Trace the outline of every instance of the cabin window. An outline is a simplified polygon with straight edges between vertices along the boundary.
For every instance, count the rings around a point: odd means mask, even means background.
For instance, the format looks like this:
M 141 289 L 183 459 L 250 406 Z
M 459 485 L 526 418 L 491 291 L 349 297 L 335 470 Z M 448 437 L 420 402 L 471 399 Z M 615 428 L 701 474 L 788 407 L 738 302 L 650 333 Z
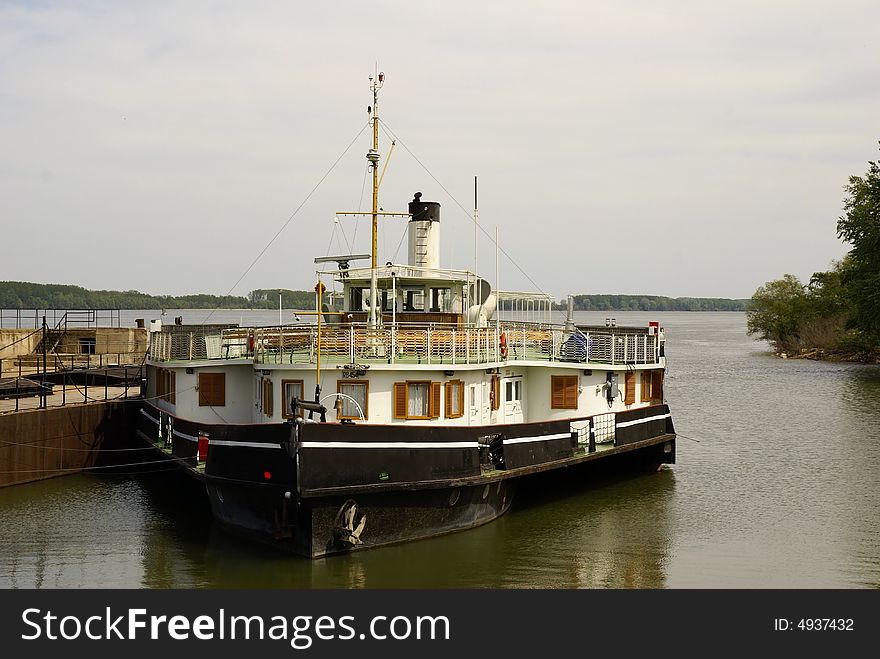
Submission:
M 262 384 L 262 406 L 263 414 L 270 417 L 273 415 L 273 385 L 272 380 L 268 378 L 264 378 Z
M 522 391 L 522 382 L 519 378 L 515 380 L 510 380 L 506 382 L 505 393 L 505 398 L 506 402 L 510 402 L 521 401 L 522 397 L 521 393 Z
M 624 403 L 629 406 L 635 402 L 635 397 L 636 377 L 634 372 L 629 371 L 625 373 L 625 380 Z
M 293 411 L 291 407 L 291 402 L 293 398 L 300 400 L 304 400 L 304 384 L 303 380 L 282 380 L 282 416 L 285 418 L 293 418 Z
M 337 413 L 337 419 L 349 419 L 364 420 L 368 419 L 368 381 L 345 381 L 339 380 L 337 383 L 337 391 L 341 395 L 341 407 Z
M 445 389 L 446 393 L 445 410 L 445 414 L 446 418 L 458 418 L 464 415 L 464 386 L 462 380 L 453 380 L 446 382 Z
M 578 376 L 574 376 L 551 376 L 551 409 L 578 409 Z
M 424 297 L 425 299 L 424 289 L 420 288 L 403 288 L 404 304 L 403 311 L 424 311 Z
M 225 406 L 225 373 L 219 373 L 199 372 L 198 377 L 199 406 L 205 406 L 220 407 Z
M 96 354 L 96 338 L 80 338 L 79 340 L 80 354 Z
M 641 402 L 662 402 L 663 398 L 663 372 L 660 368 L 656 370 L 650 370 L 642 371 L 641 378 Z
M 417 381 L 394 383 L 394 418 L 401 419 L 430 419 L 439 417 L 441 402 L 441 382 Z
M 490 406 L 491 410 L 498 410 L 500 407 L 500 385 L 501 377 L 493 374 L 490 385 Z

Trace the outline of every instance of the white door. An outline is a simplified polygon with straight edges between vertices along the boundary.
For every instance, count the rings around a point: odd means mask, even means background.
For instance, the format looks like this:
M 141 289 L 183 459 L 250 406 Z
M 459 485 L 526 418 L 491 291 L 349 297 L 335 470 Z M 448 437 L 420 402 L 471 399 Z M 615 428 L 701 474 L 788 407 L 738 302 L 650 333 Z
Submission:
M 523 422 L 523 381 L 522 377 L 515 377 L 511 378 L 505 378 L 502 382 L 502 388 L 504 419 L 504 423 L 518 423 Z
M 480 389 L 478 384 L 471 384 L 468 388 L 467 402 L 468 404 L 468 421 L 469 425 L 479 425 L 481 422 L 481 410 Z

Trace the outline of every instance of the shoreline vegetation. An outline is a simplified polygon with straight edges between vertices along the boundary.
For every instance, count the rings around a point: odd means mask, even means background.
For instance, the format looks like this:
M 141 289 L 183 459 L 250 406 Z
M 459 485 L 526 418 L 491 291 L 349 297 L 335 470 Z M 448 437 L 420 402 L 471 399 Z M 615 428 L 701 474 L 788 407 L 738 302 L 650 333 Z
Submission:
M 827 272 L 815 272 L 806 285 L 791 273 L 760 286 L 752 297 L 747 313 L 747 332 L 757 340 L 767 340 L 779 357 L 870 363 L 880 363 L 880 163 L 869 160 L 868 172 L 863 176 L 851 176 L 845 188 L 844 212 L 836 223 L 837 237 L 852 246 L 851 250 Z
M 255 289 L 246 296 L 219 296 L 208 294 L 197 294 L 180 296 L 152 295 L 137 291 L 89 290 L 79 286 L 8 281 L 1 281 L 0 286 L 0 309 L 132 309 L 278 309 L 278 289 Z M 688 297 L 672 298 L 663 296 L 641 295 L 578 294 L 573 296 L 574 310 L 582 311 L 746 311 L 750 301 L 746 299 L 704 298 Z M 314 308 L 314 291 L 296 290 L 283 290 L 281 303 L 284 308 L 302 310 Z M 555 310 L 566 310 L 566 301 L 553 304 Z

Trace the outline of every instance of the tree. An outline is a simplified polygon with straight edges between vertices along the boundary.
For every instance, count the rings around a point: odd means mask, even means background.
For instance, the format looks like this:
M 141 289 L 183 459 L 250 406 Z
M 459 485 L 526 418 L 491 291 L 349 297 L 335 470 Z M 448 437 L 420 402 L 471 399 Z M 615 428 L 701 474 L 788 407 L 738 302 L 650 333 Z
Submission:
M 837 220 L 837 237 L 853 245 L 843 272 L 842 280 L 850 295 L 854 309 L 850 324 L 863 332 L 875 341 L 880 341 L 880 163 L 870 160 L 868 173 L 863 177 L 851 176 L 845 189 L 848 195 L 844 202 L 845 214 Z
M 777 351 L 794 351 L 798 344 L 800 323 L 811 315 L 810 302 L 806 289 L 796 276 L 786 274 L 782 279 L 771 281 L 758 288 L 751 300 L 751 304 L 747 312 L 747 330 L 750 335 L 755 335 L 757 339 L 769 341 Z

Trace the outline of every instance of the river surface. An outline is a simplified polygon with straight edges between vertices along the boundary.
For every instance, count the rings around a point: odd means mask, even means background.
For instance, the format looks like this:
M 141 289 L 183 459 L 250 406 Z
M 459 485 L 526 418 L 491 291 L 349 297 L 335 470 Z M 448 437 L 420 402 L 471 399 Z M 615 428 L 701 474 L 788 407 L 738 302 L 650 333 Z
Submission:
M 214 525 L 201 487 L 175 471 L 72 476 L 0 490 L 0 587 L 80 588 L 85 587 L 290 587 L 347 587 L 736 588 L 880 588 L 880 367 L 776 358 L 746 335 L 744 313 L 616 313 L 618 325 L 660 320 L 666 329 L 668 365 L 666 391 L 678 435 L 677 464 L 658 473 L 620 476 L 591 473 L 581 484 L 560 486 L 544 480 L 521 488 L 509 513 L 487 526 L 434 539 L 320 560 L 301 560 L 229 535 Z M 211 322 L 276 323 L 277 312 L 217 311 Z M 168 316 L 184 314 L 185 323 L 200 323 L 208 313 L 169 311 Z M 578 322 L 604 324 L 605 313 L 579 313 Z M 151 319 L 150 312 L 123 312 L 123 324 L 133 324 L 136 317 Z

